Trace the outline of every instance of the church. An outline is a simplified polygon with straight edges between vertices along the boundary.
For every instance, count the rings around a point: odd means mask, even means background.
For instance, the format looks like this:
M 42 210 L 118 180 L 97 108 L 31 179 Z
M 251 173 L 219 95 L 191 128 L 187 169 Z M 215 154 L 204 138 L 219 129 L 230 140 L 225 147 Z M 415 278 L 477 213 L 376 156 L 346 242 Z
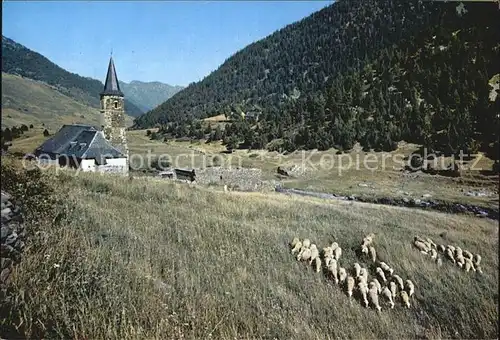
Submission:
M 124 95 L 120 89 L 114 63 L 111 56 L 103 90 L 100 94 L 101 112 L 103 122 L 102 131 L 90 125 L 75 124 L 63 125 L 57 133 L 37 148 L 34 153 L 38 160 L 62 166 L 68 166 L 80 169 L 84 171 L 119 173 L 126 175 L 129 169 L 129 151 L 127 147 L 124 102 Z

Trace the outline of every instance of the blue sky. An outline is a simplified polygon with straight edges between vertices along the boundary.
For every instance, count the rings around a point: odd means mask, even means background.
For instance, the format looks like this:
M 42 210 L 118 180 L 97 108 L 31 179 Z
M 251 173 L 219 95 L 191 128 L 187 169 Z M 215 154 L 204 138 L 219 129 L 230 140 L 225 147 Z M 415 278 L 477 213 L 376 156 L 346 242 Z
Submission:
M 2 6 L 3 35 L 45 56 L 66 70 L 104 81 L 111 48 L 119 79 L 128 82 L 132 80 L 159 81 L 175 85 L 185 85 L 200 80 L 218 67 L 230 56 L 245 46 L 332 3 L 334 1 L 220 1 L 216 2 L 202 1 L 183 2 L 179 1 L 80 1 L 76 2 L 58 1 L 3 1 Z

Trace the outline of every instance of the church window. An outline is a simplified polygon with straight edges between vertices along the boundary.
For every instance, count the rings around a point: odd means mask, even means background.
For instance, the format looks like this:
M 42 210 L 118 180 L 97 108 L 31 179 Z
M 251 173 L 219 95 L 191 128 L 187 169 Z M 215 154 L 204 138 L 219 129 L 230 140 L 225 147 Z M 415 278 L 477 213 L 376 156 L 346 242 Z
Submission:
M 114 101 L 114 108 L 117 109 L 118 107 L 118 101 Z

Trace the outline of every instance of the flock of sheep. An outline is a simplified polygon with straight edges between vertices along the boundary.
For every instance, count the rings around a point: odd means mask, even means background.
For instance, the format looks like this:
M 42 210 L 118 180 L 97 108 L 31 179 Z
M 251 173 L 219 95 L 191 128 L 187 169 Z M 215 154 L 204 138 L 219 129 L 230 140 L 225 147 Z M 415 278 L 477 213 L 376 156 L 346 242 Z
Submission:
M 467 272 L 471 271 L 481 273 L 482 275 L 482 270 L 480 265 L 481 261 L 481 256 L 478 254 L 473 254 L 467 250 L 462 250 L 459 246 L 449 245 L 446 246 L 441 244 L 437 246 L 430 238 L 422 238 L 418 236 L 415 236 L 413 243 L 416 248 L 422 253 L 426 255 L 430 255 L 431 259 L 435 260 L 438 265 L 442 265 L 442 260 L 438 253 L 442 254 L 451 262 Z
M 315 244 L 311 244 L 309 239 L 301 240 L 295 237 L 290 245 L 292 254 L 297 253 L 296 257 L 298 261 L 305 261 L 314 266 L 316 272 L 320 272 L 323 268 L 333 280 L 335 284 L 339 284 L 343 286 L 350 299 L 356 291 L 367 308 L 370 304 L 379 311 L 382 309 L 379 300 L 379 294 L 388 302 L 390 308 L 394 308 L 396 299 L 399 298 L 406 307 L 410 309 L 410 298 L 414 295 L 415 287 L 411 280 L 404 281 L 400 276 L 394 273 L 394 269 L 384 262 L 378 261 L 376 251 L 373 245 L 373 240 L 375 236 L 372 232 L 364 238 L 360 246 L 361 253 L 369 257 L 376 266 L 374 277 L 370 280 L 369 277 L 369 270 L 363 267 L 358 263 L 354 263 L 350 274 L 346 268 L 340 265 L 340 259 L 342 255 L 342 249 L 337 242 L 333 242 L 330 246 L 323 248 L 321 254 Z

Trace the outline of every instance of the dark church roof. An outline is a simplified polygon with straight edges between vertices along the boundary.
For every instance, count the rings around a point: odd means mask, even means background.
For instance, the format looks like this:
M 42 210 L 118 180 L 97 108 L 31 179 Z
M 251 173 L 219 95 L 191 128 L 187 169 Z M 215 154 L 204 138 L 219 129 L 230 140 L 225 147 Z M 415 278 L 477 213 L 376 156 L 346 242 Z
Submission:
M 102 165 L 102 158 L 114 158 L 125 157 L 125 155 L 110 144 L 104 137 L 102 131 L 98 131 L 94 127 L 86 125 L 64 125 L 54 136 L 45 142 L 34 151 L 36 155 L 44 154 L 55 155 L 65 155 L 82 159 L 96 159 Z
M 120 89 L 113 60 L 111 56 L 110 58 L 110 62 L 109 63 L 108 70 L 104 87 L 103 92 L 102 90 L 101 95 L 111 95 L 124 96 Z

